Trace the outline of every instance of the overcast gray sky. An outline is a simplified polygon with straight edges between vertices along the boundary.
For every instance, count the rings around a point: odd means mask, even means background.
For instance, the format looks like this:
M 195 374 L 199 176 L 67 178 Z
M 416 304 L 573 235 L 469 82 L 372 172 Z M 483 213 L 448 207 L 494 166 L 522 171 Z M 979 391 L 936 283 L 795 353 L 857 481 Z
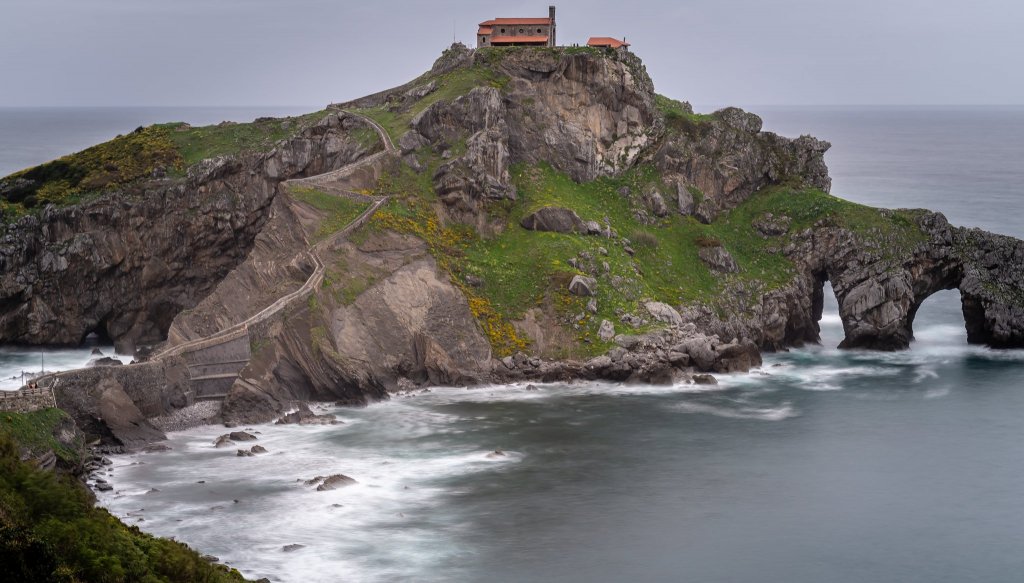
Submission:
M 0 0 L 0 105 L 318 105 L 352 98 L 404 82 L 425 70 L 454 37 L 472 46 L 477 22 L 500 16 L 546 16 L 548 1 L 435 0 L 428 2 L 320 0 Z M 833 104 L 1024 104 L 1024 0 L 687 0 L 559 1 L 558 36 L 560 43 L 584 42 L 589 35 L 626 36 L 648 67 L 659 92 L 699 104 L 778 105 Z

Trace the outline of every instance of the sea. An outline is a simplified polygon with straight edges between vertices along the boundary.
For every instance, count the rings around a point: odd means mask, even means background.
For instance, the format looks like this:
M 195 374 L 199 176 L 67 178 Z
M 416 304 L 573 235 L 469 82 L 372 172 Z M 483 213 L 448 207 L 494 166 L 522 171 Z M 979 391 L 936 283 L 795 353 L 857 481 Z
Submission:
M 747 374 L 721 375 L 717 386 L 653 386 L 595 383 L 436 388 L 358 409 L 322 406 L 339 417 L 339 425 L 311 427 L 260 425 L 246 427 L 270 453 L 248 458 L 212 446 L 223 427 L 206 427 L 170 434 L 167 452 L 116 456 L 108 477 L 115 489 L 98 497 L 111 512 L 148 532 L 175 538 L 240 570 L 246 576 L 281 582 L 549 582 L 1020 582 L 1024 576 L 1024 351 L 967 346 L 958 291 L 935 293 L 917 313 L 911 350 L 894 353 L 836 350 L 843 334 L 834 297 L 828 290 L 821 345 L 766 356 L 763 366 Z M 1024 237 L 1024 107 L 843 107 L 751 107 L 764 118 L 766 129 L 790 136 L 809 133 L 834 144 L 827 156 L 835 195 L 877 207 L 925 207 L 943 212 L 951 222 Z M 155 121 L 181 120 L 202 123 L 304 110 L 152 109 L 0 110 L 0 175 Z M 338 473 L 354 478 L 356 485 L 318 492 L 304 480 Z M 15 347 L 0 354 L 0 377 L 17 371 L 7 364 Z

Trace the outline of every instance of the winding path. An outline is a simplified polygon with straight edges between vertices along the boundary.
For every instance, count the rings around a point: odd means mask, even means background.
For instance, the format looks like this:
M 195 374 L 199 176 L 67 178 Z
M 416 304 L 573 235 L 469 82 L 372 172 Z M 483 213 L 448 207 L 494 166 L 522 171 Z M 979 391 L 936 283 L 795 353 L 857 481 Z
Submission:
M 161 349 L 152 355 L 147 362 L 198 352 L 247 337 L 252 326 L 265 322 L 279 313 L 294 302 L 306 299 L 323 281 L 326 268 L 320 253 L 339 240 L 346 237 L 370 220 L 376 211 L 390 200 L 387 196 L 373 197 L 358 193 L 339 187 L 336 183 L 364 167 L 371 166 L 383 158 L 396 155 L 397 150 L 386 130 L 375 121 L 361 114 L 345 110 L 339 110 L 361 119 L 376 131 L 384 146 L 383 150 L 344 167 L 314 176 L 283 181 L 282 186 L 286 189 L 292 186 L 304 186 L 316 188 L 337 196 L 342 196 L 371 204 L 361 214 L 342 229 L 302 252 L 315 267 L 307 280 L 298 288 L 280 297 L 264 309 L 244 320 L 208 336 Z M 213 362 L 190 365 L 190 377 L 195 395 L 201 398 L 223 398 L 223 394 L 212 394 L 202 395 L 195 385 L 198 382 L 237 378 L 237 373 L 248 363 L 247 359 Z M 191 376 L 191 367 L 212 367 L 229 364 L 237 370 L 232 372 Z M 50 388 L 63 375 L 75 372 L 70 370 L 42 376 L 36 381 L 41 382 L 47 381 Z

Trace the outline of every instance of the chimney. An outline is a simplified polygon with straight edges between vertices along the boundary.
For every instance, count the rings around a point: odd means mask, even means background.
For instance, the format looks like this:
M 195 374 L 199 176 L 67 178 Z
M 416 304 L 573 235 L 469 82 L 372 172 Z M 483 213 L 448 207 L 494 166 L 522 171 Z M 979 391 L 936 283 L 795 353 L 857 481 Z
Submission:
M 552 5 L 549 8 L 550 32 L 549 35 L 548 46 L 552 47 L 556 46 L 556 24 L 555 17 L 556 7 Z

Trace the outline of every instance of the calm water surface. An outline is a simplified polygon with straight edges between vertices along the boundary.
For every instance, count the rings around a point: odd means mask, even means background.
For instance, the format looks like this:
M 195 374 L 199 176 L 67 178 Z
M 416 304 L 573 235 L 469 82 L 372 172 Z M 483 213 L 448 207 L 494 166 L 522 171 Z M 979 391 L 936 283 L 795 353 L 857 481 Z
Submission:
M 172 452 L 120 457 L 112 472 L 116 490 L 100 499 L 110 510 L 152 532 L 182 539 L 254 576 L 280 581 L 482 581 L 905 582 L 1020 581 L 1024 564 L 1024 352 L 967 347 L 957 291 L 936 294 L 920 308 L 913 349 L 896 355 L 836 351 L 842 332 L 833 297 L 823 320 L 824 347 L 771 356 L 758 372 L 724 377 L 719 387 L 652 387 L 600 384 L 441 389 L 357 410 L 336 409 L 344 424 L 330 427 L 253 426 L 269 455 L 241 459 L 210 444 L 224 429 L 204 428 L 172 435 Z M 834 143 L 828 158 L 836 194 L 874 205 L 928 207 L 945 212 L 952 222 L 1023 236 L 1024 109 L 845 109 L 761 109 L 767 128 L 789 135 L 809 132 Z M 296 480 L 343 472 L 360 483 L 341 490 L 317 493 Z M 306 545 L 293 553 L 281 550 L 287 544 Z

